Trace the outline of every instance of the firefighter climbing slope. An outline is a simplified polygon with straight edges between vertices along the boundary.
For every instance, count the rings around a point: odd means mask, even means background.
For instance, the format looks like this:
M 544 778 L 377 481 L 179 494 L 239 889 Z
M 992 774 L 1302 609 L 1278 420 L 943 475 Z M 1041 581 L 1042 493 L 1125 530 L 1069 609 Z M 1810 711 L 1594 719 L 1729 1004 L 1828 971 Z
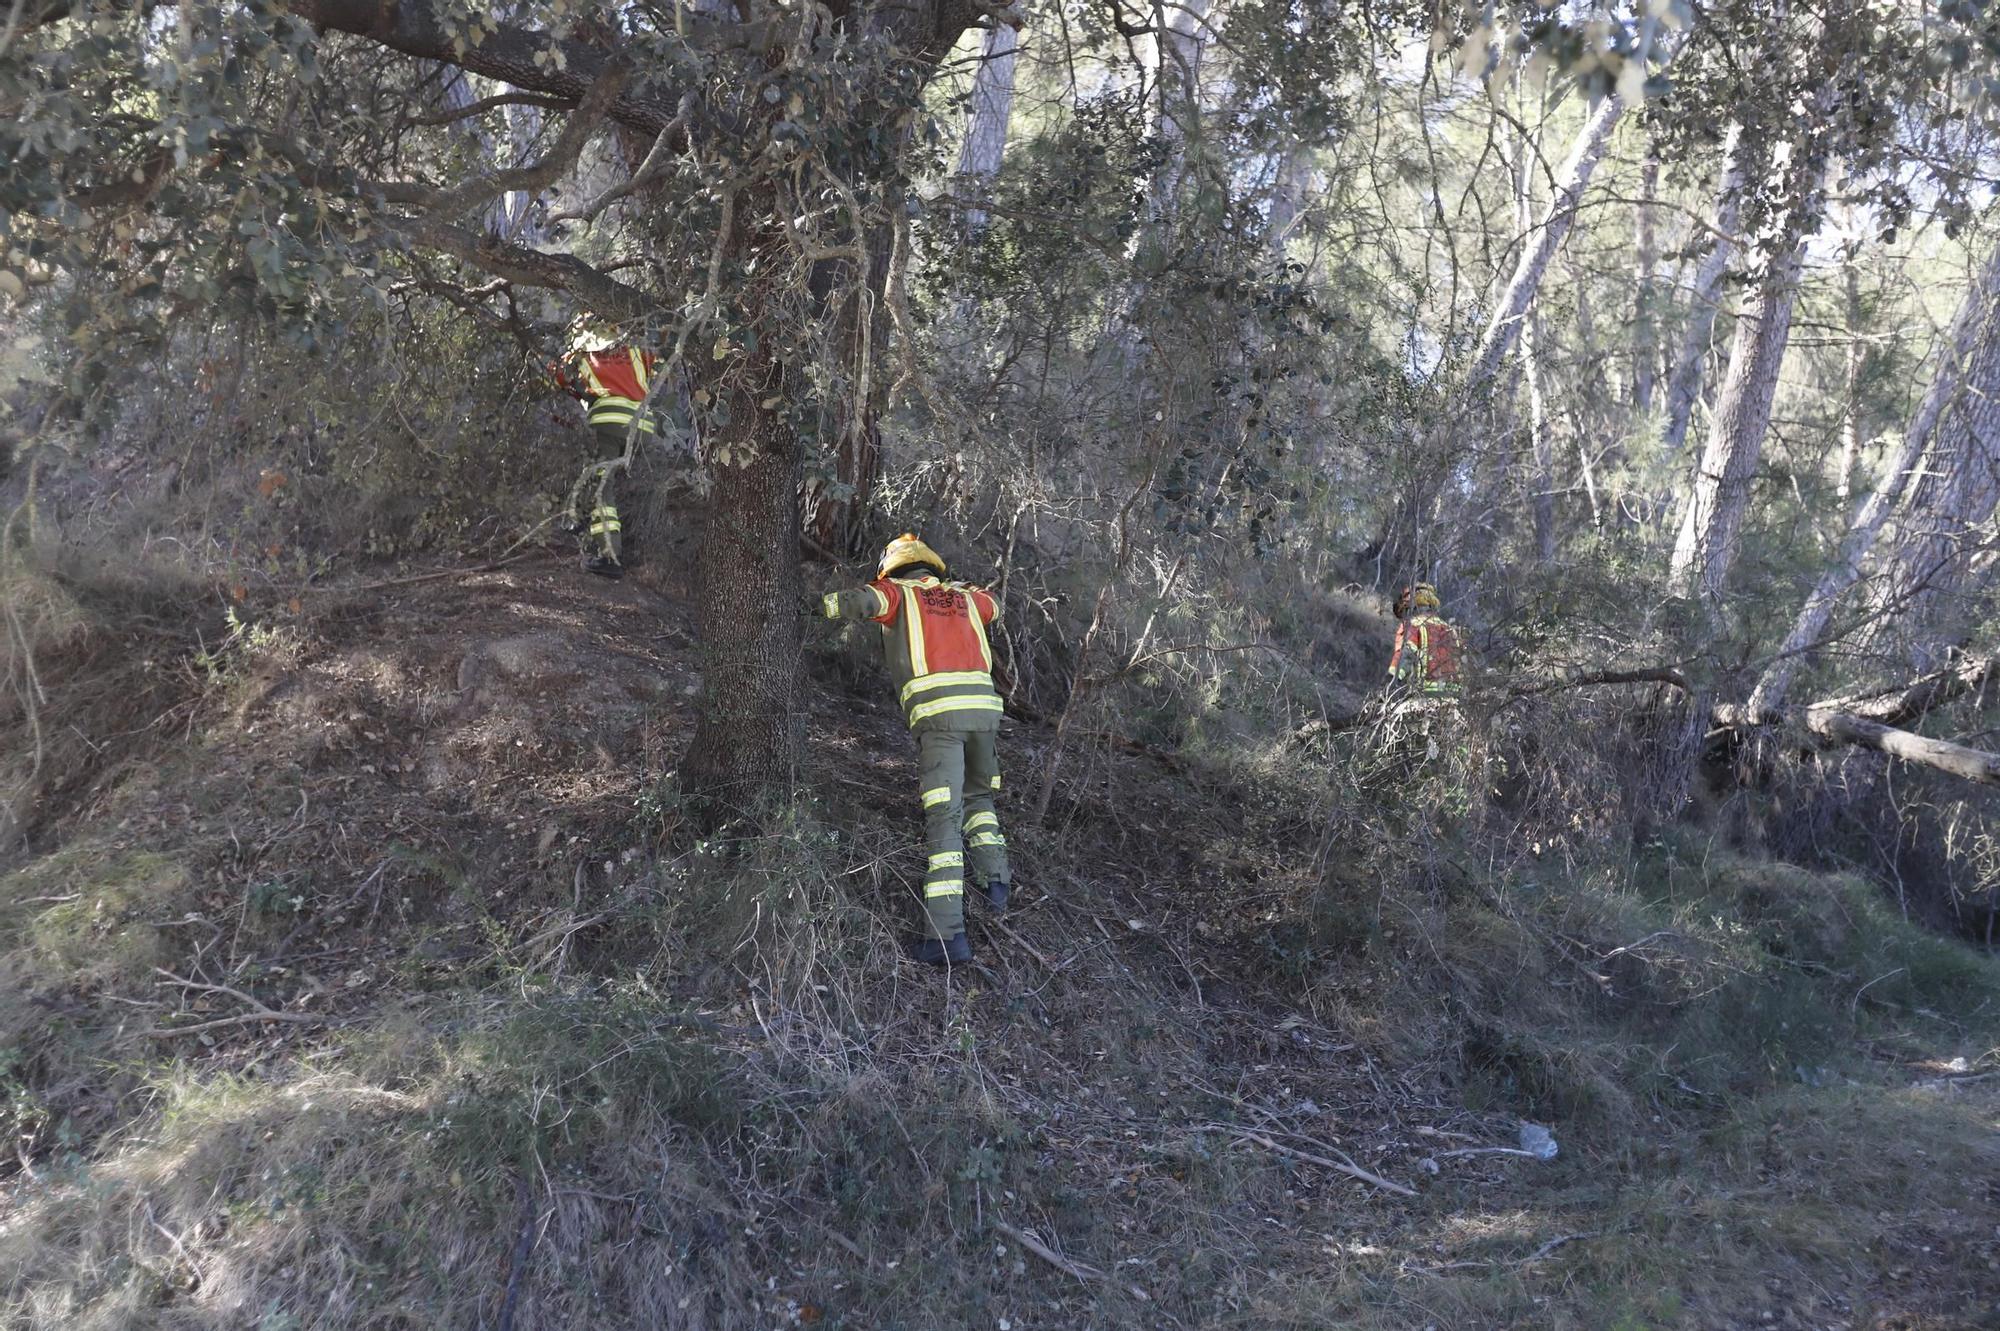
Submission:
M 999 617 L 999 601 L 985 589 L 945 580 L 946 562 L 914 534 L 904 534 L 885 547 L 875 580 L 863 587 L 825 595 L 820 606 L 827 619 L 868 620 L 883 626 L 885 656 L 907 720 L 919 743 L 919 796 L 926 827 L 927 869 L 924 882 L 925 929 L 909 946 L 914 959 L 936 966 L 970 962 L 972 955 L 965 931 L 963 897 L 968 876 L 979 884 L 993 909 L 1004 909 L 1010 890 L 1010 871 L 995 806 L 1001 783 L 996 744 L 1003 703 L 993 686 L 989 627 Z
M 1405 770 L 1411 762 L 1427 768 L 1446 756 L 1449 768 L 1458 769 L 1467 755 L 1461 709 L 1463 691 L 1461 639 L 1456 629 L 1441 617 L 1439 597 L 1430 583 L 1418 583 L 1404 588 L 1396 597 L 1393 608 L 1399 620 L 1388 672 L 1390 677 L 1383 736 L 1392 767 Z
M 587 406 L 587 420 L 598 442 L 598 459 L 581 470 L 567 502 L 569 529 L 583 538 L 585 570 L 612 579 L 623 576 L 625 543 L 615 477 L 628 466 L 627 440 L 635 418 L 642 433 L 657 434 L 656 422 L 641 410 L 651 384 L 656 361 L 653 354 L 635 347 L 615 344 L 607 335 L 590 330 L 582 319 L 577 322 L 567 358 L 553 368 L 557 383 Z
M 1402 589 L 1392 607 L 1399 621 L 1388 671 L 1397 704 L 1404 709 L 1431 710 L 1456 704 L 1463 692 L 1460 670 L 1460 644 L 1458 632 L 1441 617 L 1439 598 L 1433 585 L 1420 582 Z

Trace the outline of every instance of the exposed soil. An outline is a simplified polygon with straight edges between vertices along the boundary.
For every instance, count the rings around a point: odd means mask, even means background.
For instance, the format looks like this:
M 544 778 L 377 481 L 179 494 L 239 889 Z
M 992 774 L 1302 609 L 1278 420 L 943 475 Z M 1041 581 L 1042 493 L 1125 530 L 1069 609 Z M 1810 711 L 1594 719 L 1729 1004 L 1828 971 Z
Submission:
M 186 733 L 106 772 L 65 826 L 66 849 L 17 873 L 10 904 L 105 892 L 138 848 L 175 866 L 160 899 L 122 897 L 76 925 L 84 942 L 132 944 L 113 967 L 28 970 L 37 924 L 11 924 L 12 974 L 44 1026 L 4 1032 L 72 1152 L 112 1159 L 144 1108 L 149 1056 L 186 1060 L 178 1076 L 297 1084 L 373 1030 L 457 1030 L 469 995 L 592 994 L 637 981 L 673 999 L 750 1105 L 732 1130 L 674 1129 L 730 1193 L 654 1226 L 613 1204 L 547 1212 L 573 1245 L 724 1251 L 762 1287 L 716 1293 L 715 1325 L 1281 1326 L 1372 1317 L 1382 1326 L 1996 1326 L 1994 1144 L 1975 1195 L 1923 1188 L 1881 1213 L 1865 1255 L 1835 1223 L 1854 1200 L 1826 1195 L 1823 1133 L 1789 1144 L 1784 1118 L 1746 1107 L 1721 1129 L 1655 1118 L 1655 1134 L 1607 1138 L 1557 1122 L 1558 1159 L 1524 1158 L 1507 1105 L 1468 1106 L 1447 993 L 1429 1011 L 1376 1011 L 1397 966 L 1436 946 L 1419 925 L 1380 921 L 1388 941 L 1305 986 L 1287 961 L 1300 903 L 1325 874 L 1365 877 L 1382 869 L 1327 859 L 1319 830 L 1252 780 L 1098 747 L 1070 758 L 1048 829 L 1008 825 L 1022 887 L 1004 923 L 971 904 L 978 965 L 946 977 L 899 958 L 921 871 L 913 746 L 859 639 L 814 644 L 809 783 L 816 862 L 760 859 L 762 844 L 674 847 L 670 769 L 689 732 L 697 676 L 683 601 L 658 577 L 606 584 L 549 559 L 307 602 L 279 645 L 236 664 Z M 1896 1144 L 1896 1169 L 1976 1141 L 2000 1104 L 1988 1071 L 1926 1071 L 1903 1050 L 1864 1095 L 1918 1096 L 1936 1135 Z M 713 863 L 814 897 L 825 937 L 751 910 L 734 933 L 684 925 Z M 841 1103 L 922 1093 L 960 1108 L 958 1135 L 850 1160 L 831 1150 L 865 1114 Z M 199 1260 L 148 1325 L 250 1325 L 263 1305 L 203 1285 Z M 514 1208 L 503 1190 L 484 1285 L 431 1312 L 450 1325 L 489 1325 L 510 1279 Z M 512 1316 L 519 1327 L 574 1325 L 575 1291 L 530 1266 Z M 1015 722 L 1002 735 L 1010 819 L 1046 755 L 1047 729 Z M 70 1184 L 45 1145 L 13 1167 L 12 1185 L 45 1209 Z M 57 1075 L 76 1029 L 94 1030 L 95 1074 Z M 571 1186 L 628 1195 L 586 1148 Z M 1716 1242 L 1751 1253 L 1733 1270 L 1700 1255 Z M 405 1301 L 368 1324 L 410 1325 L 424 1304 Z M 21 1290 L 79 1277 L 67 1268 L 24 1275 Z M 1760 1236 L 1775 1216 L 1810 1233 Z

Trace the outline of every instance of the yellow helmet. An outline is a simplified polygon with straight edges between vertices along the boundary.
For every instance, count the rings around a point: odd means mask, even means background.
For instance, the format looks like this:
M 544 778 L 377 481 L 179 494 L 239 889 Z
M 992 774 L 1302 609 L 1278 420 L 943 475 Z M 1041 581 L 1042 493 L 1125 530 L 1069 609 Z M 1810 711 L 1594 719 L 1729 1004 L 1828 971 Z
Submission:
M 618 344 L 610 331 L 587 312 L 581 312 L 574 317 L 567 330 L 567 349 L 572 355 L 596 353 L 609 350 Z
M 878 569 L 878 578 L 888 576 L 892 571 L 911 564 L 922 563 L 932 565 L 941 575 L 946 569 L 945 561 L 914 533 L 904 533 L 890 542 L 883 551 Z
M 1393 612 L 1400 618 L 1414 609 L 1439 609 L 1441 604 L 1435 588 L 1429 583 L 1420 582 L 1404 587 L 1395 599 Z

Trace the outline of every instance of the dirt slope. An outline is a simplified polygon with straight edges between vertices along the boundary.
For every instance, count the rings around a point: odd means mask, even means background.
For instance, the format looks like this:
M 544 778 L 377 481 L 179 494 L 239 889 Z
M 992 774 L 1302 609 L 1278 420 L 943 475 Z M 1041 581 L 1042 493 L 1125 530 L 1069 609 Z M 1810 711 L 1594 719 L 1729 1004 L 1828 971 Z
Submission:
M 1424 994 L 1405 983 L 1458 944 L 1392 916 L 1333 964 L 1296 946 L 1300 910 L 1323 880 L 1393 875 L 1394 864 L 1342 861 L 1265 781 L 1098 751 L 1070 764 L 1049 828 L 1008 827 L 1026 889 L 1003 925 L 973 907 L 978 966 L 944 977 L 899 960 L 921 870 L 913 750 L 860 636 L 815 644 L 808 793 L 794 826 L 674 849 L 672 769 L 697 681 L 683 604 L 657 581 L 607 585 L 541 558 L 492 572 L 373 588 L 312 603 L 226 656 L 179 739 L 108 758 L 49 849 L 0 879 L 0 1070 L 16 1144 L 0 1241 L 0 1323 L 34 1327 L 1503 1326 L 1974 1326 L 1995 1311 L 1994 1092 L 1974 1043 L 1884 1044 L 1868 1076 L 1805 1077 L 1704 1119 L 1655 1114 L 1650 1132 L 1558 1121 L 1556 1161 L 1511 1155 L 1521 1102 L 1469 1093 L 1463 993 Z M 1014 723 L 1002 739 L 1010 788 L 1036 769 L 1047 733 Z M 1828 1120 L 1873 1138 L 1861 1157 Z

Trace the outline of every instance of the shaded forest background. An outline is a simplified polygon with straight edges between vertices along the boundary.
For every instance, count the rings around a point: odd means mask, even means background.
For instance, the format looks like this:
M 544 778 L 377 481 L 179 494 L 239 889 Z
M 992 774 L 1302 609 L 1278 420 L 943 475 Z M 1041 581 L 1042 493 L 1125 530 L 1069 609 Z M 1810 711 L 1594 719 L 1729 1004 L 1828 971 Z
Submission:
M 1993 210 L 2000 20 L 1979 3 L 1346 6 L 1265 0 L 1060 4 L 105 3 L 0 3 L 0 562 L 8 688 L 0 706 L 0 1120 L 10 1131 L 0 1315 L 24 1325 L 992 1325 L 1984 1325 L 1995 1311 L 1993 944 L 2000 920 L 1993 724 L 2000 436 L 2000 258 Z M 908 528 L 1001 596 L 1010 830 L 1031 889 L 1024 915 L 983 935 L 997 971 L 925 991 L 892 963 L 916 819 L 869 643 L 799 613 Z M 644 562 L 615 593 L 556 569 L 552 513 L 587 455 L 580 415 L 545 374 L 580 311 L 665 358 L 652 404 L 672 428 L 634 439 L 628 526 Z M 1413 764 L 1379 703 L 1396 587 L 1430 579 L 1474 650 L 1462 745 Z M 1539 1176 L 1503 1152 L 1524 1117 L 1586 1143 Z

